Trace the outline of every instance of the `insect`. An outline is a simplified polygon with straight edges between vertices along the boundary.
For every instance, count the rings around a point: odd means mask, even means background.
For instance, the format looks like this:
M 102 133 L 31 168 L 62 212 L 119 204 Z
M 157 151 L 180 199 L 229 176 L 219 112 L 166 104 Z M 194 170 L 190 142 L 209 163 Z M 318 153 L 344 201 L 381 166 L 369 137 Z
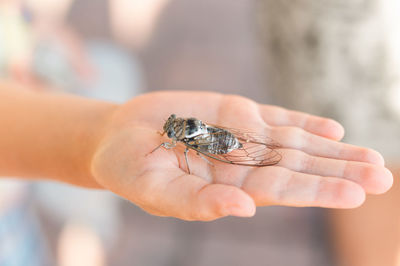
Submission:
M 281 155 L 275 150 L 281 146 L 270 138 L 256 134 L 250 131 L 228 128 L 204 123 L 200 120 L 195 118 L 183 118 L 177 117 L 173 113 L 165 123 L 161 135 L 166 134 L 172 141 L 162 143 L 154 149 L 151 153 L 162 147 L 169 149 L 174 148 L 178 142 L 183 143 L 186 147 L 184 154 L 189 174 L 191 173 L 188 161 L 187 154 L 190 148 L 195 151 L 201 157 L 211 164 L 204 156 L 226 163 L 238 165 L 257 167 L 268 166 L 277 164 L 281 159 Z

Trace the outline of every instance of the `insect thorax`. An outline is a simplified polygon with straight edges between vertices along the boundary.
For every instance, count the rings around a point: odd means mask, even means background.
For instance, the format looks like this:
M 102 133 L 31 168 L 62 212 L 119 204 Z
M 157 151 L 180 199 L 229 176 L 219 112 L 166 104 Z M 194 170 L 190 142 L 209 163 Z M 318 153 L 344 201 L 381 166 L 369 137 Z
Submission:
M 195 118 L 188 118 L 186 119 L 182 118 L 178 118 L 171 116 L 165 124 L 164 127 L 164 131 L 168 133 L 168 137 L 176 140 L 181 141 L 192 138 L 199 135 L 207 133 L 207 127 L 202 121 Z

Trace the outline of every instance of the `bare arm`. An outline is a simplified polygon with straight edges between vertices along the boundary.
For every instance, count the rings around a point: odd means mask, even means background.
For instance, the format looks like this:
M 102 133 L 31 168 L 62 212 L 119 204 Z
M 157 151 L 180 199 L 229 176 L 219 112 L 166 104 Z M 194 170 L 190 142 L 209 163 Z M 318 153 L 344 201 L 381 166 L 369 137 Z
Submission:
M 18 88 L 10 84 L 1 84 L 0 89 L 0 176 L 19 176 L 29 178 L 50 178 L 82 186 L 97 187 L 99 186 L 90 173 L 90 160 L 110 118 L 112 113 L 116 106 L 107 102 L 95 101 L 64 94 L 37 93 Z
M 315 206 L 337 208 L 351 208 L 359 206 L 365 200 L 365 193 L 379 194 L 388 190 L 392 183 L 392 175 L 383 165 L 383 160 L 379 153 L 369 149 L 338 142 L 344 133 L 342 127 L 335 121 L 273 106 L 261 105 L 243 97 L 207 92 L 161 92 L 146 94 L 135 98 L 123 105 L 118 105 L 61 94 L 34 94 L 3 85 L 0 90 L 0 175 L 32 177 L 44 177 L 86 187 L 101 187 L 112 191 L 155 215 L 175 217 L 188 220 L 213 220 L 227 215 L 244 216 L 254 216 L 256 206 L 282 205 L 293 206 Z M 225 126 L 250 129 L 261 133 L 279 142 L 283 146 L 279 149 L 282 159 L 278 165 L 258 168 L 238 166 L 216 162 L 211 166 L 194 154 L 189 154 L 192 173 L 187 174 L 182 147 L 169 150 L 161 150 L 146 156 L 152 150 L 161 143 L 168 140 L 166 136 L 162 137 L 156 132 L 162 128 L 163 122 L 172 112 L 184 117 L 193 116 L 208 122 Z

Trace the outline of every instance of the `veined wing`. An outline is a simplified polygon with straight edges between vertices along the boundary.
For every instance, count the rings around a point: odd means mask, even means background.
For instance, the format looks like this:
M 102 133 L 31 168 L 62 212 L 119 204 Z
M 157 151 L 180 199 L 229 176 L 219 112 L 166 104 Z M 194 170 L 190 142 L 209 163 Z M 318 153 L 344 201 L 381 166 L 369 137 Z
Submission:
M 255 134 L 249 131 L 245 131 L 237 129 L 233 129 L 216 126 L 213 127 L 229 131 L 231 133 L 237 138 L 242 145 L 242 147 L 227 153 L 221 154 L 217 154 L 205 151 L 204 147 L 212 146 L 219 137 L 223 137 L 227 134 L 222 131 L 213 132 L 201 139 L 201 141 L 196 142 L 185 143 L 186 146 L 208 157 L 222 162 L 239 165 L 250 166 L 268 166 L 277 164 L 281 159 L 281 155 L 276 149 L 280 147 L 280 145 L 269 138 L 258 134 Z

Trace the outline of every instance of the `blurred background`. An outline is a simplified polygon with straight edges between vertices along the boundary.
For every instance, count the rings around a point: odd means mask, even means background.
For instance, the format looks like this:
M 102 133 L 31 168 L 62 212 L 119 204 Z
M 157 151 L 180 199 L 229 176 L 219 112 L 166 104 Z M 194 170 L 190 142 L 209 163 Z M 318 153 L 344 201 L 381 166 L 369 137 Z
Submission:
M 387 163 L 395 174 L 399 173 L 400 65 L 400 2 L 396 0 L 254 0 L 250 1 L 208 0 L 0 0 L 0 78 L 14 80 L 38 90 L 55 90 L 117 102 L 123 102 L 141 93 L 153 90 L 210 90 L 243 95 L 263 103 L 274 104 L 340 120 L 347 130 L 345 141 L 373 148 L 383 153 Z M 383 196 L 369 197 L 363 207 L 353 210 L 332 210 L 280 207 L 258 208 L 256 217 L 250 219 L 226 218 L 212 222 L 186 222 L 171 218 L 162 218 L 149 215 L 133 205 L 108 192 L 88 190 L 47 182 L 29 183 L 3 179 L 0 184 L 0 265 L 75 265 L 137 265 L 156 266 L 204 265 L 349 266 L 384 266 L 400 265 L 400 213 L 398 206 L 400 191 L 397 180 L 392 190 Z

